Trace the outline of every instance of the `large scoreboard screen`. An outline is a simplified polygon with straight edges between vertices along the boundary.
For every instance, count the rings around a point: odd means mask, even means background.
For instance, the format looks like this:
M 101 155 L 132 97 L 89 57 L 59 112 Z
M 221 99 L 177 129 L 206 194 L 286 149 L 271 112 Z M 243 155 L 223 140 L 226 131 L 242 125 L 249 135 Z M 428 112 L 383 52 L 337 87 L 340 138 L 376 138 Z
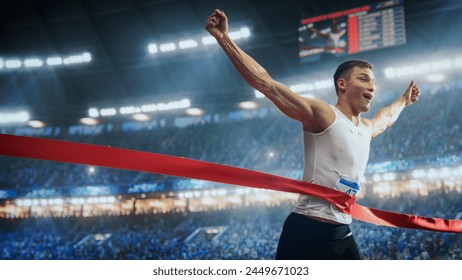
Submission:
M 367 5 L 342 11 L 332 13 L 303 19 L 299 30 L 299 40 L 300 46 L 299 55 L 302 62 L 313 62 L 329 57 L 336 57 L 393 46 L 402 45 L 406 43 L 406 34 L 403 4 L 405 0 L 391 0 Z

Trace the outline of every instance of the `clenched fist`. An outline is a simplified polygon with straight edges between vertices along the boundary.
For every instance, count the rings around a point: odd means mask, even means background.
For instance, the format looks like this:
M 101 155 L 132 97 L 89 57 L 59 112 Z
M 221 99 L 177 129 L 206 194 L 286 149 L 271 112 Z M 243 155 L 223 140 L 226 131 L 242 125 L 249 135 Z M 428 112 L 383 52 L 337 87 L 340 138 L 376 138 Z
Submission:
M 228 29 L 228 19 L 224 12 L 218 9 L 216 9 L 207 19 L 205 25 L 206 30 L 214 37 L 218 40 L 222 38 L 226 35 L 227 35 Z

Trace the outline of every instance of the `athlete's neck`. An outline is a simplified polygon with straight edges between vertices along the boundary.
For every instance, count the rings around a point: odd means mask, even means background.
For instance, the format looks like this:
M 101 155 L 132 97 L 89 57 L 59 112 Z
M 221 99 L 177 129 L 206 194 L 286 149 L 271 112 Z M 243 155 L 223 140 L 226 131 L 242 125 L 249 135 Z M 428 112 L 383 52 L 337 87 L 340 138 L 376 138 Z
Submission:
M 359 126 L 361 122 L 361 113 L 355 113 L 350 106 L 342 106 L 342 104 L 338 103 L 335 106 L 338 110 L 342 112 L 345 116 L 346 117 L 351 120 L 354 125 Z

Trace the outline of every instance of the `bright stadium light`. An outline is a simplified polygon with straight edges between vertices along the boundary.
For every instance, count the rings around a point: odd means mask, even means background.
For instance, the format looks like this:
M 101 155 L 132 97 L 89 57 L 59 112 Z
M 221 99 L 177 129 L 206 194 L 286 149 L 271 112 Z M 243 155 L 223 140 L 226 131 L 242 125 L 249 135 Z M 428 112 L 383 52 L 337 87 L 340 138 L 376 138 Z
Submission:
M 462 68 L 462 57 L 458 57 L 460 58 L 456 58 L 453 62 L 454 67 L 457 68 Z
M 152 43 L 153 44 L 149 44 L 148 47 L 148 52 L 152 54 L 154 54 L 158 52 L 158 48 L 157 45 Z
M 63 63 L 63 59 L 60 57 L 48 57 L 46 61 L 47 65 L 52 66 L 62 65 Z
M 433 169 L 428 170 L 428 172 L 426 174 L 427 178 L 430 179 L 436 179 L 438 176 L 438 174 L 436 170 L 432 168 Z
M 92 59 L 92 57 L 90 53 L 86 52 L 85 53 L 74 55 L 69 56 L 64 58 L 63 60 L 63 64 L 67 65 L 70 64 L 76 64 L 87 63 L 91 61 Z
M 442 178 L 447 178 L 451 176 L 451 173 L 448 167 L 443 167 L 439 172 L 439 176 Z
M 170 52 L 175 50 L 176 48 L 176 47 L 175 43 L 171 42 L 173 43 L 165 43 L 160 45 L 160 51 L 163 52 Z
M 230 38 L 233 40 L 238 40 L 244 38 L 248 38 L 250 35 L 250 29 L 246 27 L 242 27 L 242 28 L 236 31 L 230 32 L 229 33 Z
M 446 76 L 444 74 L 440 73 L 433 73 L 435 74 L 430 74 L 426 76 L 426 80 L 430 82 L 434 82 L 435 83 L 444 81 L 446 78 Z
M 314 86 L 311 84 L 306 83 L 302 83 L 300 84 L 296 84 L 289 87 L 290 89 L 296 93 L 300 93 L 314 90 Z
M 119 108 L 119 113 L 123 115 L 133 114 L 137 113 L 141 113 L 141 108 L 139 108 L 132 106 L 126 106 L 128 107 L 123 107 Z
M 198 46 L 198 45 L 197 41 L 190 39 L 188 40 L 184 40 L 179 42 L 179 48 L 181 49 L 185 49 L 194 48 Z
M 0 70 L 3 69 L 4 65 L 4 63 L 3 59 L 0 58 Z
M 250 35 L 250 29 L 246 27 L 244 27 L 240 29 L 240 32 L 242 36 L 242 38 L 245 38 L 250 37 L 251 33 Z
M 452 67 L 452 61 L 449 59 L 444 59 L 436 61 L 435 61 L 431 63 L 431 69 L 434 71 L 438 71 L 451 69 Z
M 254 93 L 256 98 L 261 98 L 265 97 L 265 95 L 259 91 L 257 90 L 255 90 Z
M 118 114 L 125 115 L 138 114 L 152 112 L 172 110 L 179 109 L 190 108 L 191 104 L 190 100 L 185 98 L 177 101 L 173 101 L 165 103 L 149 104 L 144 104 L 140 106 L 125 106 L 121 107 L 117 110 L 116 108 L 106 108 L 98 110 L 97 108 L 89 108 L 88 114 L 90 117 L 95 118 L 99 116 L 106 117 L 110 116 L 114 116 Z
M 238 104 L 239 108 L 249 110 L 254 109 L 258 106 L 257 105 L 255 102 L 251 101 L 243 101 L 245 102 L 241 102 Z
M 205 45 L 217 44 L 217 43 L 216 39 L 212 36 L 206 36 L 201 39 L 202 44 Z
M 392 181 L 396 179 L 396 174 L 394 173 L 387 173 L 383 174 L 383 180 L 388 181 Z
M 92 59 L 92 57 L 90 53 L 89 52 L 85 52 L 80 56 L 82 56 L 83 62 L 90 62 Z
M 80 121 L 82 124 L 89 125 L 94 125 L 98 124 L 98 121 L 96 119 L 92 118 L 81 118 Z
M 425 170 L 419 169 L 418 170 L 414 170 L 412 173 L 413 178 L 420 179 L 425 177 L 426 175 L 426 174 Z
M 34 68 L 43 66 L 43 61 L 37 58 L 32 58 L 24 60 L 24 66 L 30 68 Z
M 99 112 L 97 108 L 90 108 L 88 111 L 88 115 L 93 118 L 95 118 L 99 117 L 100 113 L 99 115 Z
M 314 88 L 318 90 L 321 89 L 332 88 L 333 86 L 333 84 L 331 80 L 320 80 L 322 81 L 318 81 L 314 83 Z
M 29 113 L 25 111 L 20 111 L 18 112 L 0 113 L 0 124 L 19 123 L 24 123 L 28 121 L 29 121 L 30 117 Z
M 199 108 L 189 108 L 185 111 L 186 113 L 187 114 L 193 116 L 200 116 L 204 115 L 205 111 Z
M 5 63 L 5 67 L 9 69 L 16 69 L 21 67 L 22 66 L 22 62 L 20 60 L 16 59 L 12 59 L 10 60 L 6 60 Z
M 148 115 L 140 113 L 136 114 L 134 114 L 133 116 L 133 120 L 134 119 L 138 121 L 148 121 L 150 119 Z
M 36 128 L 41 128 L 45 127 L 45 123 L 41 121 L 37 120 L 30 120 L 26 123 L 31 127 Z
M 100 112 L 101 116 L 113 116 L 117 114 L 117 112 L 115 108 L 103 108 L 105 109 L 101 109 Z

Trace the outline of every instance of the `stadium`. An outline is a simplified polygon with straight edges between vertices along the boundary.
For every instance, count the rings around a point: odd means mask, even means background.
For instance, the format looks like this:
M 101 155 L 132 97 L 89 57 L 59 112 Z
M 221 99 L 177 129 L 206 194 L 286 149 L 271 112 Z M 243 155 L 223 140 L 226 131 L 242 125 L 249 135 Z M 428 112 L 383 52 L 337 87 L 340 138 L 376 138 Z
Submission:
M 370 1 L 262 1 L 258 0 L 238 1 L 98 1 L 70 0 L 66 1 L 17 1 L 0 12 L 0 133 L 108 146 L 216 163 L 301 180 L 304 162 L 301 124 L 286 117 L 262 94 L 248 86 L 203 26 L 208 15 L 217 7 L 226 12 L 230 20 L 230 33 L 237 44 L 266 68 L 272 76 L 298 94 L 335 104 L 336 96 L 332 76 L 338 64 L 349 59 L 366 59 L 374 65 L 377 93 L 370 110 L 363 116 L 370 118 L 402 94 L 412 79 L 420 85 L 420 100 L 402 112 L 396 123 L 371 142 L 369 161 L 362 183 L 364 190 L 357 200 L 358 204 L 387 211 L 456 220 L 462 220 L 462 99 L 458 97 L 462 90 L 462 60 L 460 32 L 462 1 L 386 1 L 373 5 L 374 11 L 354 9 L 370 5 Z M 2 155 L 0 159 L 0 260 L 274 260 L 284 220 L 291 211 L 298 194 L 143 172 Z M 354 220 L 351 227 L 363 258 L 372 260 L 462 260 L 461 234 L 381 226 Z M 365 43 L 367 30 L 360 29 L 358 46 L 352 43 L 351 19 L 347 21 L 349 41 L 345 50 L 332 53 L 310 47 L 309 59 L 301 41 L 312 37 L 302 23 L 305 18 L 316 27 L 320 16 L 338 13 L 347 18 L 373 15 L 392 9 L 402 18 L 387 26 L 384 12 L 373 26 L 385 25 L 381 34 L 400 34 L 397 40 L 385 36 L 371 46 Z

